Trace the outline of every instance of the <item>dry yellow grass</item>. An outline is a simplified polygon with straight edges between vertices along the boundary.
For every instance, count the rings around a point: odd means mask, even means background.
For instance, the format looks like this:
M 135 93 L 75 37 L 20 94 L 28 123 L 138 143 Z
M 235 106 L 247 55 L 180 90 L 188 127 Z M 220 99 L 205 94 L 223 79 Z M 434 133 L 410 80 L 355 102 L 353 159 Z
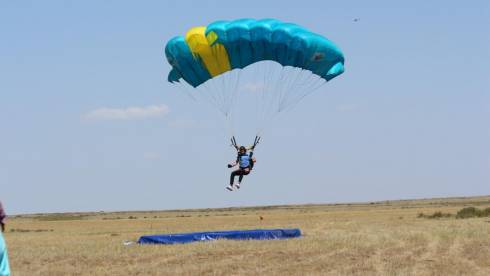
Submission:
M 490 275 L 490 218 L 457 219 L 453 218 L 434 219 L 416 218 L 421 211 L 428 214 L 438 211 L 454 213 L 465 206 L 490 207 L 490 197 L 463 198 L 380 202 L 368 204 L 353 204 L 286 206 L 205 210 L 184 210 L 153 212 L 140 212 L 40 215 L 20 216 L 9 219 L 9 230 L 5 234 L 9 249 L 11 267 L 14 275 L 189 275 L 207 274 L 217 275 L 401 275 Z M 123 240 L 136 240 L 139 236 L 147 234 L 234 229 L 283 228 L 300 227 L 305 237 L 297 239 L 274 241 L 220 241 L 179 245 L 141 245 L 124 246 Z

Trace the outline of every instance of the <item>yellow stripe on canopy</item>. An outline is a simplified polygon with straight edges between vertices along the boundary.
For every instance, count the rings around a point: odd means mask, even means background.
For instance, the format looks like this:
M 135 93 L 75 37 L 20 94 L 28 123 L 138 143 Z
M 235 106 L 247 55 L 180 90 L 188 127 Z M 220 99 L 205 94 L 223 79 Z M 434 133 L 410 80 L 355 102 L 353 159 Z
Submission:
M 204 65 L 212 77 L 214 77 L 223 73 L 231 70 L 228 54 L 225 47 L 221 44 L 217 43 L 211 46 L 218 38 L 216 33 L 210 32 L 206 37 L 205 34 L 206 26 L 201 26 L 192 28 L 186 33 L 185 40 L 195 58 L 200 58 L 204 64 Z

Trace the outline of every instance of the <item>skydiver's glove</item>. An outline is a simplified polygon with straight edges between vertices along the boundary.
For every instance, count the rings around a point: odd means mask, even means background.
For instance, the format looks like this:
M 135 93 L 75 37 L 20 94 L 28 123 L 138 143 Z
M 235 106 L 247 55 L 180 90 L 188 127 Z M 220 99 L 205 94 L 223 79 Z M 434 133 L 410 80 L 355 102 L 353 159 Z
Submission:
M 228 168 L 232 168 L 234 166 L 230 164 L 227 165 Z

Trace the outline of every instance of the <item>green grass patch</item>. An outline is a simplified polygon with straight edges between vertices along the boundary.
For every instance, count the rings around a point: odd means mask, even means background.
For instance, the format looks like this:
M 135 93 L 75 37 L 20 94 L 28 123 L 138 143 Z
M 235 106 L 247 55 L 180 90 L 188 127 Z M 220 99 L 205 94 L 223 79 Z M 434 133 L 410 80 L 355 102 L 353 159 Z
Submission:
M 34 232 L 38 233 L 41 232 L 52 232 L 55 230 L 51 229 L 28 229 L 12 228 L 14 229 L 10 229 L 10 233 L 11 232 L 25 233 Z
M 458 211 L 456 215 L 456 218 L 461 218 L 461 219 L 477 217 L 489 217 L 490 215 L 490 207 L 484 209 L 480 209 L 473 207 L 467 207 Z
M 425 214 L 421 212 L 416 216 L 419 218 L 435 219 L 444 218 L 454 217 L 460 219 L 472 218 L 477 217 L 490 217 L 490 207 L 488 207 L 484 209 L 479 209 L 475 207 L 467 207 L 460 209 L 455 215 L 448 213 L 444 213 L 439 211 L 435 212 L 432 214 Z
M 82 220 L 87 216 L 85 215 L 73 215 L 57 214 L 54 214 L 50 215 L 46 215 L 38 217 L 37 220 L 42 221 L 65 221 L 78 220 Z
M 445 213 L 438 211 L 436 212 L 432 213 L 434 214 L 427 215 L 423 213 L 419 213 L 417 217 L 420 218 L 434 219 L 447 218 L 452 217 L 453 215 L 449 213 Z

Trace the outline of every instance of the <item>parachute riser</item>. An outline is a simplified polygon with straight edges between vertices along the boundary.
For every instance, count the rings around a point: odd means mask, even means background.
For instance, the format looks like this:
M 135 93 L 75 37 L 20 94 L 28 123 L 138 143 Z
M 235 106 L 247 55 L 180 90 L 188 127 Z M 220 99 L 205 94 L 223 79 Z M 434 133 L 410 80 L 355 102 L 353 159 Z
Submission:
M 254 142 L 250 149 L 250 150 L 254 150 L 255 148 L 260 142 L 261 137 L 259 136 L 255 136 Z M 237 151 L 239 148 L 239 147 L 234 136 L 232 136 L 230 140 L 231 140 L 231 144 L 230 146 L 234 147 Z

